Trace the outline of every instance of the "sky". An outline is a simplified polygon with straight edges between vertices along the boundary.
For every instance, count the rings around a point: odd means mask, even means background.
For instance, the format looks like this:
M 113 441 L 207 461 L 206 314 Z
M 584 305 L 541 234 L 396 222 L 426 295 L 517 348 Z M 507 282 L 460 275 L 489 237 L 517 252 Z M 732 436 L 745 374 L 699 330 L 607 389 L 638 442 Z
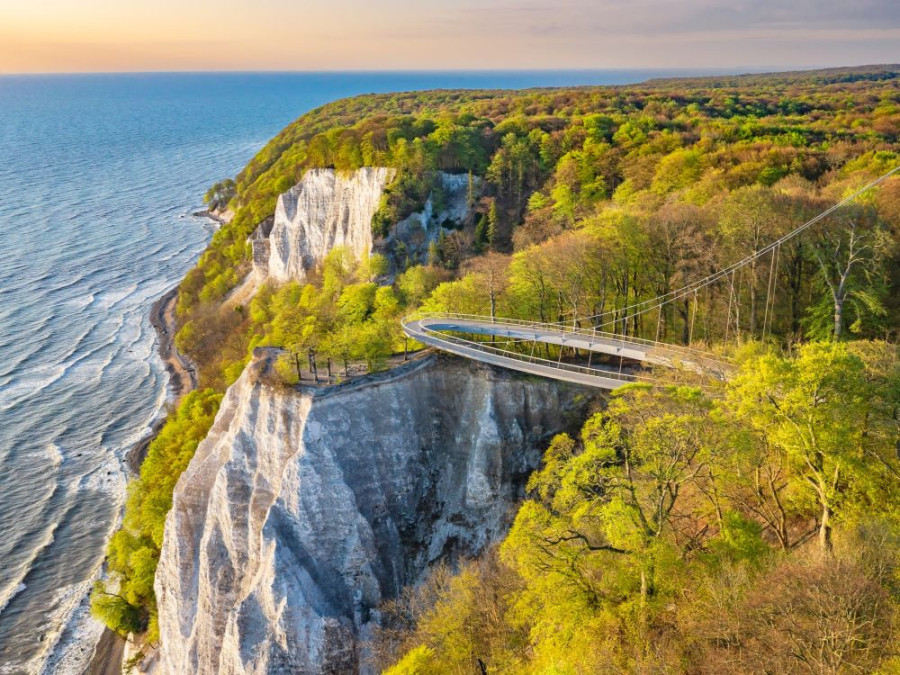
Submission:
M 642 69 L 682 68 L 731 69 L 789 68 L 900 62 L 900 0 L 447 0 L 121 0 L 0 0 L 0 73 L 243 70 Z

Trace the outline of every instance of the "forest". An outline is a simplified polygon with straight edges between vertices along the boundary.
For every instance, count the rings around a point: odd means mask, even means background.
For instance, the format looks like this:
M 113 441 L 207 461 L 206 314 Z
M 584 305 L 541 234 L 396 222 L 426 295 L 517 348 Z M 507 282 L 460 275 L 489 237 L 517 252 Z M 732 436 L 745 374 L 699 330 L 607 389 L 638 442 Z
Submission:
M 900 380 L 896 342 L 900 325 L 900 176 L 891 178 L 744 270 L 653 312 L 631 317 L 625 309 L 719 271 L 782 236 L 900 163 L 900 68 L 876 67 L 741 77 L 662 80 L 624 87 L 499 91 L 442 91 L 360 96 L 329 104 L 300 117 L 266 145 L 238 176 L 211 187 L 207 202 L 235 212 L 179 287 L 177 346 L 198 364 L 204 390 L 173 415 L 132 490 L 123 528 L 110 545 L 110 567 L 121 591 L 99 585 L 94 608 L 119 633 L 154 629 L 152 578 L 168 493 L 211 421 L 220 393 L 238 377 L 255 346 L 274 345 L 286 350 L 277 370 L 288 385 L 296 384 L 309 349 L 335 362 L 339 378 L 352 362 L 374 371 L 407 347 L 398 320 L 417 308 L 558 322 L 706 348 L 732 357 L 738 373 L 721 386 L 624 387 L 586 422 L 580 436 L 554 438 L 506 540 L 481 559 L 435 571 L 429 582 L 384 607 L 385 625 L 371 646 L 376 665 L 396 673 L 531 672 L 899 672 L 900 534 Z M 469 173 L 471 213 L 463 227 L 445 231 L 421 261 L 374 255 L 358 261 L 336 248 L 308 283 L 262 288 L 247 306 L 222 303 L 249 270 L 249 235 L 309 167 L 332 167 L 341 172 L 372 165 L 399 169 L 371 225 L 377 239 L 438 191 L 437 172 Z
M 513 92 L 447 91 L 365 96 L 338 101 L 306 114 L 273 139 L 236 178 L 214 186 L 207 197 L 214 202 L 228 197 L 235 219 L 217 232 L 208 250 L 182 283 L 179 302 L 180 347 L 200 364 L 204 383 L 221 389 L 237 376 L 260 329 L 245 308 L 223 313 L 220 302 L 249 270 L 249 233 L 273 211 L 277 196 L 297 182 L 307 168 L 325 166 L 347 171 L 366 165 L 389 165 L 399 169 L 372 224 L 377 234 L 420 206 L 434 190 L 436 171 L 467 173 L 480 177 L 468 226 L 447 232 L 426 260 L 408 261 L 429 268 L 416 275 L 455 284 L 438 290 L 429 307 L 482 312 L 500 303 L 504 315 L 541 320 L 572 320 L 614 310 L 669 291 L 687 280 L 716 270 L 790 230 L 895 164 L 900 121 L 895 70 L 843 70 L 730 79 L 662 80 L 642 86 Z M 779 253 L 772 334 L 793 339 L 829 336 L 834 329 L 833 305 L 843 308 L 837 329 L 862 337 L 888 337 L 897 327 L 893 230 L 897 227 L 900 183 L 896 178 Z M 725 290 L 711 288 L 695 320 L 692 308 L 670 307 L 662 322 L 662 336 L 683 333 L 687 320 L 702 325 L 697 338 L 710 342 L 722 337 L 725 327 L 719 324 Z M 748 337 L 761 335 L 766 270 L 761 266 L 734 283 L 744 311 L 735 329 Z M 839 275 L 848 243 L 847 224 L 855 231 L 853 265 L 837 299 L 826 290 Z M 340 330 L 339 320 L 310 333 L 307 348 L 334 341 L 328 336 Z M 651 326 L 627 326 L 629 334 L 647 334 Z M 413 308 L 393 284 L 404 309 Z M 392 269 L 388 277 L 396 280 L 406 269 Z M 483 293 L 485 273 L 494 281 Z
M 808 342 L 787 355 L 753 342 L 743 349 L 739 372 L 715 392 L 686 386 L 627 385 L 615 391 L 606 409 L 588 418 L 577 438 L 562 433 L 551 441 L 507 538 L 486 555 L 453 571 L 443 568 L 384 608 L 386 621 L 373 642 L 374 664 L 392 675 L 404 673 L 897 673 L 899 668 L 897 611 L 900 588 L 900 462 L 897 455 L 900 362 L 895 345 L 860 340 L 852 342 Z

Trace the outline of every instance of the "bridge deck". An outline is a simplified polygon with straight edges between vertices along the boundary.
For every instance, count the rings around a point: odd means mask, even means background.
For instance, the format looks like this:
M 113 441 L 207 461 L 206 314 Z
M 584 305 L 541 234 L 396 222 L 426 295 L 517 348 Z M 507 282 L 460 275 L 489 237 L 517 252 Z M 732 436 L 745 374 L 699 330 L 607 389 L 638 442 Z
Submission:
M 474 360 L 523 372 L 606 389 L 614 389 L 627 383 L 647 379 L 618 369 L 599 366 L 588 367 L 511 352 L 486 343 L 476 342 L 448 335 L 452 333 L 487 335 L 518 341 L 553 344 L 651 364 L 673 367 L 679 365 L 698 372 L 721 373 L 721 364 L 705 354 L 694 350 L 675 348 L 637 339 L 624 338 L 582 329 L 486 317 L 472 317 L 461 315 L 418 315 L 404 320 L 403 327 L 407 335 L 427 345 Z

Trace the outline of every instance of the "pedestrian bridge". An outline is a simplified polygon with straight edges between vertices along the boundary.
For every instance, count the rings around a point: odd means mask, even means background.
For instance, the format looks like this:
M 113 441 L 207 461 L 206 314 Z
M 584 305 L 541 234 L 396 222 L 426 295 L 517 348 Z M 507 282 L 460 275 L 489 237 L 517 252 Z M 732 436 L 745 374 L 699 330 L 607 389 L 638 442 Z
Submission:
M 643 364 L 683 369 L 720 379 L 724 378 L 728 365 L 707 352 L 583 328 L 484 316 L 442 313 L 419 313 L 407 317 L 401 322 L 406 335 L 426 345 L 469 359 L 526 373 L 604 389 L 613 389 L 632 382 L 657 381 L 634 367 Z M 554 360 L 540 357 L 537 347 L 541 343 L 579 350 L 587 356 L 586 363 L 571 363 L 560 359 Z M 593 363 L 593 354 L 612 356 L 614 365 Z M 464 336 L 491 336 L 491 341 L 470 339 Z
M 581 327 L 577 325 L 542 323 L 495 317 L 444 313 L 418 313 L 405 318 L 402 323 L 405 334 L 421 343 L 470 359 L 518 371 L 605 389 L 614 389 L 627 383 L 641 381 L 656 382 L 641 365 L 685 369 L 707 377 L 724 379 L 730 369 L 726 360 L 704 351 Z M 900 171 L 898 165 L 779 238 L 751 252 L 744 258 L 683 286 L 654 297 L 588 317 L 578 317 L 597 327 L 627 325 L 639 316 L 656 316 L 658 338 L 665 306 L 677 302 L 693 305 L 685 318 L 687 341 L 691 344 L 701 291 L 708 302 L 714 295 L 727 300 L 727 307 L 705 307 L 706 316 L 719 312 L 725 323 L 724 342 L 732 335 L 740 339 L 743 329 L 740 317 L 741 277 L 735 278 L 748 265 L 761 269 L 760 260 L 769 256 L 768 283 L 765 290 L 761 336 L 764 340 L 775 316 L 778 281 L 777 268 L 780 247 Z M 557 360 L 541 358 L 539 345 L 552 345 L 572 349 L 574 355 L 587 354 L 587 360 L 563 361 L 564 349 L 559 350 Z M 607 355 L 603 365 L 593 363 L 593 354 Z M 759 335 L 754 324 L 748 329 L 751 337 Z M 715 284 L 718 294 L 708 292 Z

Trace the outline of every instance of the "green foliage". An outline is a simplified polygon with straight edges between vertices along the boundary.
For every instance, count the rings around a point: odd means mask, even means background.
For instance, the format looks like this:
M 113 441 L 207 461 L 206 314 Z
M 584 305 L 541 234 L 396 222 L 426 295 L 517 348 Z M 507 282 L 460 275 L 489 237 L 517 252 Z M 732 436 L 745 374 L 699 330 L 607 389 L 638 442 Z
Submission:
M 372 223 L 376 238 L 385 237 L 396 222 L 421 208 L 429 196 L 438 206 L 443 199 L 439 171 L 468 173 L 467 200 L 476 212 L 461 232 L 431 243 L 428 264 L 456 271 L 472 253 L 524 251 L 574 228 L 590 231 L 595 259 L 588 273 L 571 280 L 557 273 L 550 289 L 532 277 L 530 296 L 521 278 L 506 284 L 508 310 L 524 318 L 566 320 L 638 303 L 676 286 L 694 274 L 722 268 L 818 212 L 896 161 L 897 131 L 892 104 L 898 79 L 891 69 L 861 76 L 808 74 L 724 79 L 672 80 L 621 88 L 591 88 L 512 92 L 449 91 L 362 96 L 335 102 L 304 115 L 271 141 L 232 182 L 221 181 L 209 192 L 210 201 L 227 201 L 236 217 L 216 233 L 210 246 L 179 287 L 179 343 L 198 364 L 206 382 L 218 387 L 230 380 L 244 354 L 246 326 L 232 317 L 216 317 L 215 308 L 249 270 L 248 234 L 273 212 L 277 197 L 315 166 L 349 170 L 371 164 L 397 169 Z M 826 232 L 846 226 L 836 218 L 781 252 L 775 278 L 774 326 L 766 316 L 767 261 L 749 267 L 731 290 L 716 285 L 698 316 L 683 308 L 666 308 L 660 327 L 660 337 L 711 342 L 730 334 L 822 337 L 834 333 L 835 304 L 830 286 L 842 262 Z M 890 226 L 898 212 L 887 183 L 868 216 L 856 220 L 865 244 L 861 263 L 852 265 L 848 287 L 842 291 L 840 326 L 855 337 L 881 337 L 898 332 L 898 314 L 891 311 L 898 278 L 890 271 L 900 255 Z M 420 262 L 398 245 L 392 252 L 400 270 Z M 648 319 L 630 328 L 638 336 L 656 338 L 656 329 Z M 728 302 L 738 303 L 736 326 L 726 324 Z M 393 270 L 373 270 L 361 280 L 382 279 Z
M 233 179 L 226 179 L 213 185 L 204 195 L 204 202 L 212 210 L 224 209 L 228 204 L 236 195 L 236 185 Z
M 139 476 L 130 483 L 122 528 L 112 536 L 107 549 L 108 582 L 96 582 L 92 595 L 92 613 L 112 630 L 124 636 L 131 632 L 146 631 L 148 640 L 152 643 L 158 638 L 155 595 L 153 588 L 154 576 L 162 544 L 165 519 L 172 504 L 172 496 L 176 482 L 192 457 L 200 441 L 207 436 L 223 395 L 211 390 L 193 391 L 183 398 L 177 411 L 171 415 L 150 445 Z
M 408 307 L 417 307 L 434 289 L 439 283 L 444 274 L 437 268 L 417 265 L 408 269 L 397 278 L 396 286 L 403 301 Z
M 420 590 L 406 629 L 390 634 L 401 672 L 638 672 L 871 672 L 891 666 L 900 602 L 896 576 L 900 551 L 900 466 L 896 454 L 900 354 L 895 346 L 875 342 L 825 343 L 804 344 L 793 357 L 752 348 L 723 392 L 712 394 L 688 387 L 654 388 L 643 385 L 620 388 L 604 411 L 586 420 L 578 440 L 564 433 L 552 439 L 541 466 L 528 481 L 529 492 L 496 558 L 464 566 L 455 578 L 436 577 Z M 808 535 L 823 527 L 834 528 L 834 542 L 824 548 Z M 828 499 L 828 514 L 809 509 L 824 497 Z
M 221 389 L 236 378 L 254 346 L 284 347 L 275 369 L 288 384 L 296 382 L 310 349 L 339 363 L 362 362 L 373 371 L 404 346 L 397 319 L 413 309 L 499 315 L 593 327 L 592 315 L 610 316 L 732 263 L 784 234 L 897 162 L 896 72 L 883 69 L 655 82 L 639 86 L 499 92 L 447 91 L 354 97 L 313 110 L 279 133 L 235 179 L 212 186 L 206 202 L 236 212 L 180 286 L 178 347 L 199 364 L 202 383 Z M 746 628 L 752 623 L 792 631 L 761 610 L 788 611 L 759 588 L 771 585 L 800 606 L 813 600 L 790 596 L 791 583 L 806 572 L 826 586 L 845 584 L 875 597 L 883 585 L 863 560 L 841 567 L 795 565 L 819 534 L 819 547 L 839 555 L 840 538 L 867 517 L 897 522 L 890 415 L 896 408 L 896 355 L 881 342 L 801 346 L 793 358 L 770 353 L 755 343 L 746 349 L 741 373 L 721 397 L 687 387 L 661 392 L 638 386 L 623 388 L 604 414 L 589 419 L 579 436 L 554 439 L 493 571 L 464 565 L 462 582 L 443 585 L 433 615 L 421 614 L 401 671 L 457 672 L 486 668 L 497 672 L 654 671 L 681 664 L 700 672 L 726 672 L 739 662 L 729 645 L 763 645 L 774 655 L 773 634 Z M 688 342 L 762 338 L 785 345 L 798 339 L 895 336 L 900 328 L 896 232 L 900 182 L 890 180 L 858 209 L 847 209 L 702 295 L 615 328 L 640 337 Z M 432 241 L 424 267 L 405 246 L 388 252 L 399 269 L 377 254 L 359 262 L 344 248 L 333 249 L 309 283 L 262 288 L 244 308 L 224 307 L 221 301 L 249 270 L 249 234 L 274 211 L 277 197 L 313 167 L 353 168 L 384 165 L 397 169 L 371 224 L 380 249 L 395 224 L 431 199 L 437 208 L 445 201 L 439 171 L 467 173 L 471 217 L 459 230 Z M 121 591 L 96 590 L 94 611 L 121 632 L 152 624 L 152 574 L 171 475 L 148 475 L 146 518 L 127 520 L 110 549 Z M 769 672 L 788 672 L 798 665 L 788 657 L 765 665 Z M 736 630 L 716 607 L 746 617 Z M 560 350 L 544 346 L 535 356 L 557 359 Z
M 423 675 L 440 672 L 438 663 L 436 661 L 433 650 L 424 645 L 421 645 L 412 649 L 396 664 L 385 671 L 385 675 Z
M 434 270 L 417 266 L 412 268 L 398 278 L 397 291 L 391 286 L 380 286 L 369 279 L 380 276 L 385 268 L 384 257 L 374 255 L 356 262 L 346 249 L 337 246 L 329 252 L 324 263 L 320 285 L 288 283 L 276 288 L 267 285 L 259 291 L 251 302 L 245 330 L 250 339 L 245 350 L 261 346 L 280 346 L 290 352 L 276 362 L 276 371 L 287 384 L 296 384 L 300 376 L 297 364 L 305 369 L 308 349 L 314 349 L 322 356 L 339 362 L 362 361 L 370 371 L 381 369 L 389 356 L 404 348 L 398 320 L 408 306 L 414 306 L 437 282 Z
M 272 214 L 277 196 L 298 181 L 307 167 L 332 167 L 345 171 L 376 164 L 399 169 L 372 225 L 377 236 L 385 235 L 393 223 L 419 208 L 435 185 L 435 171 L 469 172 L 486 177 L 486 193 L 495 195 L 516 220 L 532 196 L 552 176 L 546 195 L 557 189 L 559 216 L 567 218 L 574 193 L 577 208 L 587 208 L 627 183 L 630 190 L 650 189 L 663 194 L 681 190 L 706 175 L 723 177 L 732 186 L 755 183 L 771 185 L 792 172 L 814 179 L 826 171 L 825 156 L 835 157 L 834 144 L 885 142 L 897 138 L 876 93 L 891 91 L 897 75 L 885 71 L 880 78 L 858 80 L 874 95 L 858 101 L 849 114 L 840 95 L 856 84 L 840 78 L 824 87 L 815 74 L 789 79 L 770 77 L 761 85 L 751 77 L 721 83 L 714 80 L 675 80 L 621 89 L 593 88 L 520 92 L 472 92 L 450 91 L 362 96 L 335 102 L 304 115 L 270 142 L 233 181 L 222 181 L 210 190 L 209 203 L 232 204 L 236 218 L 218 232 L 209 251 L 202 257 L 194 283 L 184 285 L 183 312 L 198 302 L 219 299 L 237 280 L 225 274 L 227 268 L 246 260 L 245 239 L 261 220 Z M 867 160 L 847 162 L 844 176 L 885 170 L 894 155 L 889 148 L 881 148 Z M 498 240 L 506 245 L 511 224 L 506 222 Z M 872 119 L 883 132 L 866 132 Z M 799 113 L 815 120 L 804 125 L 796 117 Z

